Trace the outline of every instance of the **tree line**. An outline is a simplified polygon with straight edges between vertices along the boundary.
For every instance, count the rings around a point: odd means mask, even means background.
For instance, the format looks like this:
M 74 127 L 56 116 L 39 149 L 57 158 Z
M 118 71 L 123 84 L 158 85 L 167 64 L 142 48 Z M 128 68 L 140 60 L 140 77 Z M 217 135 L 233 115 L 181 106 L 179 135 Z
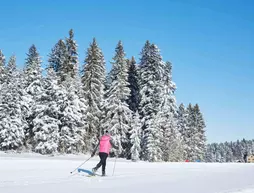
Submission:
M 205 160 L 208 162 L 245 162 L 244 157 L 247 156 L 254 155 L 254 140 L 250 140 L 242 139 L 243 140 L 238 140 L 233 142 L 231 141 L 229 142 L 227 141 L 223 143 L 212 143 L 207 145 L 206 155 L 205 156 Z
M 112 67 L 107 74 L 106 67 L 106 62 L 102 51 L 95 38 L 90 44 L 84 57 L 84 62 L 79 64 L 78 46 L 74 37 L 74 33 L 71 28 L 67 38 L 60 39 L 51 50 L 48 56 L 46 68 L 42 70 L 42 60 L 35 45 L 30 46 L 23 69 L 18 69 L 15 54 L 7 61 L 0 49 L 0 150 L 34 151 L 42 154 L 65 153 L 91 153 L 105 129 L 109 130 L 119 150 L 113 150 L 111 156 L 117 156 L 133 160 L 160 161 L 183 161 L 187 159 L 191 161 L 205 160 L 206 143 L 205 122 L 198 104 L 178 105 L 175 95 L 176 85 L 172 78 L 172 64 L 168 61 L 163 61 L 159 48 L 153 43 L 146 41 L 141 51 L 138 63 L 133 56 L 127 59 L 122 41 L 117 42 L 114 56 L 111 60 Z M 45 69 L 47 75 L 42 75 Z

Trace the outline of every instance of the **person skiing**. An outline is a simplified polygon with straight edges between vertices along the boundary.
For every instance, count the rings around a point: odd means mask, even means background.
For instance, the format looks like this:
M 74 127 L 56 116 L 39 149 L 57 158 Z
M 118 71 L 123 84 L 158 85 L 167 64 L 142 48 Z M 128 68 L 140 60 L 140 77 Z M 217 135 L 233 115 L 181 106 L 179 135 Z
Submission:
M 95 173 L 102 165 L 102 176 L 105 176 L 106 162 L 108 156 L 111 148 L 112 147 L 116 149 L 118 149 L 114 144 L 110 135 L 108 131 L 109 130 L 106 130 L 104 135 L 101 137 L 99 142 L 91 155 L 92 158 L 95 154 L 98 147 L 99 145 L 99 152 L 100 162 L 95 166 L 97 167 L 92 168 L 93 173 Z

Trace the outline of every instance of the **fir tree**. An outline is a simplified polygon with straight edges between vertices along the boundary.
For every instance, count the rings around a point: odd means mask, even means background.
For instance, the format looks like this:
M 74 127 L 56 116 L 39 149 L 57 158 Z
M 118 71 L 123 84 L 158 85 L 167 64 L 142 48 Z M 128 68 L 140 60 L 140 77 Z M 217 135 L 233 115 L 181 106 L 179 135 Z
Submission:
M 144 160 L 152 160 L 156 159 L 157 160 L 162 157 L 161 152 L 161 150 L 154 150 L 154 148 L 162 147 L 161 145 L 157 146 L 161 139 L 157 139 L 157 137 L 161 137 L 157 121 L 158 114 L 161 108 L 162 104 L 162 98 L 165 92 L 163 84 L 163 70 L 165 69 L 165 65 L 160 54 L 158 47 L 154 44 L 150 45 L 149 41 L 147 41 L 141 53 L 140 70 L 140 112 L 143 124 L 144 135 L 144 140 L 142 144 L 142 150 Z M 157 154 L 158 155 L 154 155 L 153 152 Z
M 186 136 L 188 136 L 188 138 L 185 137 L 186 140 L 185 143 L 187 150 L 187 159 L 189 159 L 193 161 L 199 160 L 203 160 L 204 158 L 205 151 L 206 145 L 205 128 L 205 124 L 202 113 L 200 111 L 198 104 L 196 104 L 193 108 L 191 104 L 190 103 L 187 109 L 188 114 Z M 221 159 L 221 158 L 222 157 L 218 158 Z
M 15 72 L 17 69 L 16 60 L 16 56 L 14 55 L 12 55 L 9 60 L 7 66 L 8 67 L 6 67 L 8 72 L 11 73 Z
M 3 83 L 5 79 L 5 57 L 2 52 L 2 50 L 0 50 L 0 89 L 1 87 L 1 86 Z
M 41 62 L 40 56 L 34 44 L 29 49 L 26 60 L 24 71 L 24 79 L 25 79 L 24 83 L 24 87 L 26 94 L 26 99 L 29 106 L 29 111 L 27 115 L 26 119 L 29 125 L 29 128 L 25 131 L 26 137 L 26 144 L 31 144 L 32 139 L 34 134 L 32 130 L 34 125 L 33 124 L 33 120 L 36 116 L 36 112 L 32 110 L 36 103 L 36 97 L 42 93 L 43 91 L 42 69 L 41 66 L 42 60 Z
M 116 139 L 114 139 L 118 141 L 119 148 L 124 151 L 122 151 L 122 155 L 126 154 L 129 151 L 125 149 L 128 147 L 128 140 L 127 135 L 129 131 L 130 126 L 131 112 L 127 104 L 127 100 L 130 94 L 129 86 L 128 81 L 128 71 L 123 46 L 120 40 L 115 50 L 116 53 L 113 59 L 113 68 L 112 72 L 115 72 L 116 77 L 111 83 L 107 94 L 108 98 L 106 100 L 105 106 L 106 110 L 105 127 L 110 129 L 111 133 Z
M 5 150 L 11 150 L 9 149 L 19 150 L 23 148 L 24 143 L 25 139 L 25 135 L 24 130 L 26 130 L 28 126 L 27 123 L 26 118 L 28 106 L 26 102 L 24 94 L 23 81 L 21 74 L 17 71 L 16 66 L 15 60 L 11 60 L 8 64 L 7 71 L 6 71 L 8 79 L 5 82 L 0 90 L 0 145 L 0 149 Z
M 178 131 L 180 132 L 182 139 L 182 143 L 184 151 L 184 154 L 183 156 L 186 160 L 188 157 L 188 137 L 189 137 L 187 121 L 188 116 L 187 112 L 183 103 L 181 103 L 178 110 L 177 115 L 178 113 L 177 123 Z
M 166 94 L 169 101 L 170 106 L 170 110 L 173 114 L 176 119 L 177 117 L 177 109 L 176 98 L 174 94 L 176 90 L 176 85 L 174 81 L 173 83 L 172 76 L 172 65 L 171 63 L 167 61 L 165 64 L 163 72 L 163 77 L 165 89 Z
M 83 88 L 84 96 L 87 100 L 87 113 L 86 111 L 87 119 L 87 136 L 91 139 L 92 144 L 97 143 L 97 139 L 100 135 L 102 115 L 103 111 L 102 107 L 103 103 L 104 92 L 105 74 L 106 73 L 104 56 L 95 39 L 94 38 L 92 43 L 88 49 L 87 54 L 85 61 L 82 79 Z
M 130 96 L 128 100 L 128 104 L 131 111 L 136 112 L 138 110 L 139 100 L 139 93 L 138 78 L 138 74 L 137 69 L 136 62 L 134 57 L 133 56 L 129 62 L 127 62 L 129 71 L 128 72 L 128 76 L 129 88 L 131 92 L 130 91 Z
M 190 103 L 187 109 L 188 114 L 187 123 L 187 127 L 186 136 L 188 136 L 189 137 L 184 139 L 186 139 L 186 143 L 187 151 L 188 153 L 187 158 L 193 161 L 199 160 L 203 160 L 204 155 L 205 151 L 205 145 L 206 139 L 204 133 L 205 124 L 201 113 L 197 104 L 193 107 Z
M 194 115 L 193 108 L 191 104 L 189 104 L 186 110 L 187 114 L 187 127 L 185 131 L 185 135 L 186 137 L 184 139 L 185 145 L 186 159 L 190 160 L 191 161 L 196 161 L 194 160 L 198 158 L 195 157 L 195 145 L 194 136 L 196 132 L 194 125 Z
M 197 132 L 195 136 L 196 145 L 197 153 L 197 159 L 202 160 L 203 160 L 204 155 L 206 146 L 206 141 L 205 130 L 204 130 L 206 126 L 204 121 L 203 116 L 201 112 L 198 104 L 196 104 L 193 109 L 194 111 L 196 120 L 195 121 L 196 125 L 195 125 Z
M 50 55 L 48 60 L 49 64 L 48 68 L 53 68 L 56 73 L 62 82 L 63 81 L 66 79 L 66 71 L 64 71 L 65 67 L 67 64 L 67 49 L 64 41 L 60 39 L 51 51 Z
M 16 56 L 14 55 L 12 55 L 9 60 L 6 68 L 7 82 L 11 81 L 12 77 L 13 79 L 13 74 L 17 73 L 16 58 Z
M 1 49 L 0 50 L 0 66 L 3 67 L 4 67 L 6 62 L 5 57 Z
M 25 73 L 31 77 L 29 77 L 30 82 L 33 82 L 33 78 L 38 78 L 36 77 L 41 76 L 41 64 L 42 62 L 38 52 L 37 49 L 34 44 L 29 48 L 29 51 L 27 55 L 25 66 Z
M 164 154 L 164 158 L 162 158 L 166 161 L 178 161 L 183 159 L 183 150 L 181 134 L 177 128 L 177 111 L 176 98 L 174 95 L 175 89 L 176 91 L 176 86 L 172 79 L 172 66 L 170 62 L 166 62 L 162 74 L 163 72 L 163 79 L 164 91 L 162 95 L 161 100 L 163 101 L 161 109 L 159 113 L 160 121 L 161 119 L 160 126 L 163 130 L 164 136 L 163 140 L 162 147 Z
M 136 110 L 136 112 L 133 116 L 133 118 L 131 122 L 130 139 L 131 147 L 130 152 L 131 150 L 131 157 L 132 161 L 138 161 L 140 158 L 140 154 L 141 148 L 140 143 L 141 145 L 141 123 L 138 112 Z
M 205 161 L 208 162 L 214 162 L 213 152 L 212 149 L 212 145 L 210 144 L 208 144 L 206 148 L 205 157 Z
M 232 162 L 233 160 L 233 153 L 231 147 L 231 143 L 225 142 L 225 162 Z
M 85 137 L 86 131 L 85 133 L 86 123 L 86 101 L 77 94 L 76 89 L 72 88 L 67 89 L 66 85 L 63 85 L 63 98 L 60 98 L 57 102 L 60 107 L 61 114 L 59 120 L 61 121 L 60 128 L 60 134 L 59 151 L 63 153 L 70 153 L 85 152 L 86 148 Z M 69 83 L 68 79 L 65 81 Z
M 145 129 L 146 139 L 146 149 L 147 155 L 146 159 L 151 162 L 162 161 L 163 159 L 162 138 L 163 140 L 163 131 L 160 124 L 160 119 L 161 119 L 158 115 L 160 114 L 152 116 L 152 119 L 147 121 L 147 128 Z
M 183 161 L 184 151 L 182 139 L 182 138 L 181 134 L 177 128 L 177 120 L 174 116 L 174 114 L 171 110 L 171 103 L 169 99 L 171 97 L 168 95 L 166 95 L 164 100 L 165 100 L 161 110 L 158 114 L 160 118 L 159 127 L 162 129 L 163 135 L 162 141 L 160 145 L 161 145 L 161 149 L 163 150 L 163 160 L 166 161 Z
M 66 38 L 67 58 L 66 57 L 67 61 L 64 71 L 71 77 L 74 78 L 78 75 L 79 64 L 78 59 L 78 55 L 77 48 L 78 46 L 75 40 L 74 39 L 74 33 L 72 29 L 69 32 L 69 36 L 70 37 Z
M 58 151 L 58 145 L 60 140 L 59 131 L 59 127 L 61 124 L 60 120 L 61 113 L 60 109 L 60 105 L 57 104 L 59 100 L 63 97 L 63 93 L 60 88 L 57 84 L 58 80 L 56 74 L 52 68 L 47 68 L 47 77 L 43 81 L 43 92 L 36 97 L 36 103 L 33 108 L 33 112 L 35 112 L 36 116 L 33 120 L 33 131 L 34 135 L 33 142 L 34 151 L 43 154 L 49 154 L 54 153 Z

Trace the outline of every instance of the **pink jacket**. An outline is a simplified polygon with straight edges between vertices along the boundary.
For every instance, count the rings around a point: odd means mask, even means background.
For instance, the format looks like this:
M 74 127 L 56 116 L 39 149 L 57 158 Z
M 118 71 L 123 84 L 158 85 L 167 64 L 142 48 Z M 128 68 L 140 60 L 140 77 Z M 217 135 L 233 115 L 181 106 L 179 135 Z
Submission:
M 111 137 L 108 135 L 103 135 L 100 140 L 100 143 L 99 152 L 103 152 L 109 154 L 111 146 L 110 139 L 111 141 Z

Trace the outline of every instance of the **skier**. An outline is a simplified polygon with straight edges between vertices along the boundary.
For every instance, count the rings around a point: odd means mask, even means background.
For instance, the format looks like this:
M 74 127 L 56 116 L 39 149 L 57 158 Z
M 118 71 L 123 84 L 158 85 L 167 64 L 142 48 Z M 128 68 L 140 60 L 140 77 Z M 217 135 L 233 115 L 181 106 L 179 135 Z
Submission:
M 106 130 L 104 135 L 101 137 L 99 142 L 94 150 L 94 151 L 91 156 L 92 157 L 94 156 L 96 151 L 99 145 L 99 153 L 100 161 L 92 170 L 94 174 L 102 165 L 102 176 L 105 176 L 106 161 L 110 151 L 112 145 L 114 147 L 112 148 L 118 149 L 114 144 L 110 135 L 109 134 L 108 130 Z

